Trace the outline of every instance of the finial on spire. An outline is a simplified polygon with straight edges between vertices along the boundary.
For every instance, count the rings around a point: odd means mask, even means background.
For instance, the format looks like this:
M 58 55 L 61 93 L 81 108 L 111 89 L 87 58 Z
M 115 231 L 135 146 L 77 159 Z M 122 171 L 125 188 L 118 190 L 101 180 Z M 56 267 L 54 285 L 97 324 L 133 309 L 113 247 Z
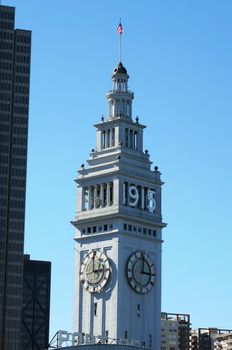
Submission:
M 119 23 L 117 30 L 117 31 L 119 34 L 119 62 L 122 62 L 122 48 L 121 41 L 121 37 L 123 33 L 123 27 L 121 23 L 121 17 Z

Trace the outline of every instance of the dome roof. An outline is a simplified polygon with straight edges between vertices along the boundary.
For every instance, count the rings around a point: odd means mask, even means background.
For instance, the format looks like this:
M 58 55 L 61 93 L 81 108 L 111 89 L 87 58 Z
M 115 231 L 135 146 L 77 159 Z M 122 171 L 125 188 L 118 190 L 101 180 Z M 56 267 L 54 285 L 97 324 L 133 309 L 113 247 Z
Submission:
M 127 71 L 125 67 L 123 66 L 122 62 L 119 62 L 119 63 L 115 69 L 114 68 L 113 75 L 119 74 L 123 74 L 127 75 Z

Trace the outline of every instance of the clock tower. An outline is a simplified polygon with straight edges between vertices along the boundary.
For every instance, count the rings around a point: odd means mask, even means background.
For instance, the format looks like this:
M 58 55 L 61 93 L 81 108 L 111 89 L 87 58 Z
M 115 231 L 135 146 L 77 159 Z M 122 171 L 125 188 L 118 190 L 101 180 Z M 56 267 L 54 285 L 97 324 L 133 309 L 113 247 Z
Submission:
M 76 228 L 75 241 L 75 289 L 74 312 L 74 331 L 90 339 L 100 338 L 100 343 L 136 345 L 154 349 L 160 349 L 161 287 L 161 260 L 162 228 L 167 225 L 162 221 L 161 208 L 161 189 L 162 183 L 158 166 L 151 170 L 150 156 L 147 150 L 143 151 L 143 133 L 145 126 L 140 123 L 137 116 L 134 121 L 132 114 L 132 103 L 134 96 L 133 92 L 129 91 L 127 85 L 129 76 L 121 61 L 114 70 L 112 76 L 112 90 L 107 93 L 108 113 L 106 121 L 102 116 L 100 123 L 95 124 L 96 132 L 96 149 L 91 151 L 86 167 L 83 163 L 78 171 L 77 184 L 77 213 L 73 223 Z M 84 342 L 78 339 L 79 344 Z

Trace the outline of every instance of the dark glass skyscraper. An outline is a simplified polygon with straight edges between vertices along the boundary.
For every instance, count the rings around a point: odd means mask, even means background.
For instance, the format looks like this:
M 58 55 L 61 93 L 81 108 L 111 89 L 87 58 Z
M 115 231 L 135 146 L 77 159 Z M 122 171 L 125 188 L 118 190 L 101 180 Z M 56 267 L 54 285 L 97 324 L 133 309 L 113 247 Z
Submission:
M 15 8 L 0 5 L 0 350 L 16 350 L 20 349 L 21 343 L 21 327 L 23 271 L 24 226 L 27 154 L 28 122 L 29 91 L 30 71 L 31 32 L 25 30 L 15 29 L 14 18 L 15 20 Z
M 22 324 L 22 350 L 29 350 L 33 349 L 40 350 L 48 349 L 49 335 L 49 325 L 50 303 L 50 293 L 51 271 L 51 262 L 31 260 L 29 255 L 25 255 L 23 279 L 23 301 Z

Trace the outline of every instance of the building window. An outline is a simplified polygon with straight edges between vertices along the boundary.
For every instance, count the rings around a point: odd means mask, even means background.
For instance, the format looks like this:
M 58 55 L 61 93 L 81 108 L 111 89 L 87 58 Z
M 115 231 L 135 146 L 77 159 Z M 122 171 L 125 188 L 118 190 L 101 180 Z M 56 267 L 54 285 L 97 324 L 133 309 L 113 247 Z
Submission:
M 153 335 L 149 334 L 149 348 L 152 348 L 152 336 Z
M 108 343 L 109 333 L 109 331 L 107 329 L 105 333 L 106 339 L 106 343 Z
M 91 231 L 91 227 L 88 227 L 87 230 L 87 231 L 90 235 Z
M 99 226 L 98 229 L 99 232 L 103 231 L 102 230 L 102 226 Z
M 128 230 L 131 231 L 132 231 L 132 225 L 129 224 L 128 226 Z
M 126 230 L 127 230 L 127 224 L 125 222 L 123 225 L 123 229 Z
M 141 316 L 140 313 L 140 304 L 138 304 L 137 307 L 137 316 L 140 317 Z
M 129 338 L 128 337 L 128 332 L 129 331 L 125 330 L 125 339 Z
M 148 229 L 148 235 L 151 236 L 151 229 Z
M 134 133 L 134 149 L 137 150 L 138 148 L 138 135 L 136 130 Z
M 133 130 L 130 130 L 130 148 L 134 148 L 134 147 L 133 140 L 134 142 L 133 135 Z
M 130 115 L 130 105 L 128 100 L 127 102 L 126 109 L 127 117 L 131 116 Z
M 88 188 L 84 188 L 84 210 L 88 210 L 89 208 L 89 190 Z
M 153 236 L 156 237 L 156 235 L 157 231 L 155 230 L 153 230 Z
M 93 226 L 93 233 L 96 233 L 96 226 Z
M 110 130 L 111 129 L 107 130 L 107 148 L 111 147 L 110 146 L 110 132 L 111 134 Z
M 105 149 L 106 147 L 106 133 L 105 129 L 102 133 L 102 149 Z
M 85 234 L 86 230 L 84 229 L 86 228 L 82 229 L 82 233 Z
M 107 226 L 109 225 L 105 224 L 104 227 L 104 231 L 107 231 L 108 227 Z
M 125 146 L 128 147 L 128 128 L 126 128 L 125 131 Z
M 147 229 L 145 228 L 143 228 L 143 234 L 146 235 L 147 233 Z
M 112 142 L 112 147 L 116 146 L 115 145 L 115 128 L 113 128 L 112 131 L 112 141 L 111 144 Z
M 94 316 L 97 316 L 97 303 L 94 303 Z
M 113 203 L 113 183 L 110 183 L 110 203 L 108 204 L 112 205 Z

